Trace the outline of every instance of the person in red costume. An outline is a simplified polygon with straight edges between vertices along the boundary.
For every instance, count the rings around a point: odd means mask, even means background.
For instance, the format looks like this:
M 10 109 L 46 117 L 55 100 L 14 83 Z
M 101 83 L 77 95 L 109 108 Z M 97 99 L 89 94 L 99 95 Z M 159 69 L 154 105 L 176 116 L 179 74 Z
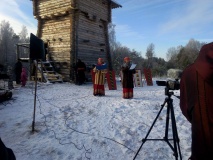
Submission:
M 26 84 L 27 80 L 27 76 L 26 69 L 24 68 L 22 68 L 21 79 L 21 83 L 23 88 Z
M 130 69 L 131 66 L 130 59 L 129 57 L 125 57 L 124 60 L 124 64 L 123 64 L 121 69 L 122 71 L 123 76 L 122 80 L 123 94 L 123 98 L 125 99 L 129 99 L 133 98 L 133 90 L 134 86 L 133 81 L 133 74 L 137 73 L 136 72 L 135 69 L 130 70 L 132 69 Z
M 188 159 L 195 160 L 213 160 L 213 43 L 209 43 L 202 47 L 198 56 L 194 63 L 187 67 L 184 71 L 181 78 L 180 87 L 180 107 L 183 114 L 191 124 L 192 128 L 192 139 L 191 152 L 192 150 L 191 157 Z
M 107 73 L 107 69 L 103 67 L 102 69 L 102 66 L 105 66 L 104 60 L 102 58 L 98 58 L 98 62 L 94 69 L 93 70 L 93 71 L 95 74 L 94 86 L 92 87 L 94 87 L 93 94 L 95 96 L 105 96 L 105 90 L 104 86 L 105 82 L 105 74 Z

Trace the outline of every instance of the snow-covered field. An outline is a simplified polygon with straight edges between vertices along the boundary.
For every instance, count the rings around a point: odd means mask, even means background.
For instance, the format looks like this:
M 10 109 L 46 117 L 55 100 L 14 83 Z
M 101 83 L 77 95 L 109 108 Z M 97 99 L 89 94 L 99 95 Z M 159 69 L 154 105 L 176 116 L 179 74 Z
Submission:
M 36 108 L 35 130 L 32 134 L 32 126 L 34 102 L 34 89 L 33 82 L 28 82 L 27 86 L 18 88 L 13 91 L 13 99 L 0 105 L 0 136 L 6 146 L 12 148 L 16 156 L 17 160 L 85 160 L 89 159 L 94 160 L 132 160 L 134 157 L 149 129 L 161 107 L 166 97 L 164 93 L 164 87 L 155 85 L 151 86 L 138 87 L 134 88 L 134 99 L 123 99 L 121 84 L 117 80 L 117 90 L 109 90 L 106 84 L 106 96 L 102 97 L 97 97 L 93 96 L 92 84 L 88 83 L 81 86 L 77 86 L 70 83 L 61 83 L 49 84 L 39 83 L 38 86 Z M 170 160 L 175 159 L 172 151 L 169 147 L 166 142 L 158 141 L 148 141 L 145 142 L 136 159 L 139 160 Z M 183 160 L 187 160 L 190 155 L 191 133 L 190 125 L 182 114 L 179 107 L 179 100 L 173 96 L 175 114 L 180 142 L 181 151 Z M 165 106 L 150 134 L 149 138 L 163 138 L 165 133 L 165 126 L 166 108 Z M 168 132 L 171 138 L 171 127 Z M 175 95 L 179 95 L 179 91 L 175 91 Z

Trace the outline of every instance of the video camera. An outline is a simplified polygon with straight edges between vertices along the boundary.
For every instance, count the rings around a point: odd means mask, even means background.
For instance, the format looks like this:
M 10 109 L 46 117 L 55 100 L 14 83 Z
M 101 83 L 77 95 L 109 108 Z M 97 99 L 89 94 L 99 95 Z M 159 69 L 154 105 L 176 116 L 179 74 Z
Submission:
M 169 90 L 179 90 L 180 88 L 180 84 L 179 79 L 175 79 L 175 80 L 160 81 L 156 81 L 156 84 L 159 86 L 165 86 L 165 95 L 171 95 L 169 94 L 174 93 L 172 92 L 170 93 Z

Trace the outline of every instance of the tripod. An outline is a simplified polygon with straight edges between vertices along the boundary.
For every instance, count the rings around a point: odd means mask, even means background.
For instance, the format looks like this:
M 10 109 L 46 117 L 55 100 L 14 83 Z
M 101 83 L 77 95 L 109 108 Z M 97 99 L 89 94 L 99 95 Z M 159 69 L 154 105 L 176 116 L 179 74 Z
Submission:
M 167 143 L 174 153 L 175 159 L 178 160 L 178 153 L 179 151 L 180 160 L 182 160 L 182 158 L 179 143 L 179 139 L 177 130 L 175 117 L 174 112 L 173 103 L 173 99 L 170 97 L 175 93 L 167 91 L 166 94 L 169 97 L 166 97 L 164 102 L 161 106 L 161 108 L 155 119 L 148 132 L 144 139 L 142 139 L 142 143 L 135 156 L 133 160 L 135 160 L 142 147 L 145 142 L 149 140 L 156 141 L 165 141 Z M 163 139 L 147 139 L 147 138 L 149 135 L 160 114 L 166 104 L 167 104 L 167 109 L 166 122 L 165 135 Z M 171 120 L 172 130 L 173 138 L 171 139 L 168 138 L 169 120 L 169 114 L 171 114 Z M 170 141 L 173 140 L 173 147 L 172 144 L 168 141 Z

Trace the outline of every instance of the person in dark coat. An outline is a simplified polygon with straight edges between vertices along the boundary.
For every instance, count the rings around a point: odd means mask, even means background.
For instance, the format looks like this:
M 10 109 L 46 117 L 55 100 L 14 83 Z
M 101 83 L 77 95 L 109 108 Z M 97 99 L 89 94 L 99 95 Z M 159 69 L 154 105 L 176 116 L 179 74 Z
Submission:
M 12 149 L 6 147 L 4 143 L 2 141 L 0 137 L 0 160 L 16 160 L 16 158 Z
M 213 43 L 211 43 L 203 46 L 200 51 L 199 55 L 193 64 L 187 67 L 184 71 L 181 78 L 180 87 L 180 107 L 183 114 L 186 118 L 191 124 L 192 128 L 192 140 L 191 151 L 192 151 L 190 159 L 193 160 L 213 160 Z
M 133 90 L 134 86 L 133 81 L 133 74 L 137 73 L 136 72 L 135 69 L 130 70 L 131 62 L 130 64 L 130 59 L 129 57 L 125 57 L 124 59 L 124 63 L 122 67 L 122 76 L 123 74 L 122 79 L 123 94 L 123 98 L 126 99 L 133 98 Z
M 85 81 L 85 76 L 86 66 L 84 62 L 82 62 L 79 58 L 78 61 L 76 65 L 77 80 L 77 84 L 80 85 L 82 85 Z
M 18 60 L 15 65 L 15 70 L 16 80 L 16 84 L 20 84 L 21 83 L 21 79 L 22 67 L 21 59 L 18 59 Z

